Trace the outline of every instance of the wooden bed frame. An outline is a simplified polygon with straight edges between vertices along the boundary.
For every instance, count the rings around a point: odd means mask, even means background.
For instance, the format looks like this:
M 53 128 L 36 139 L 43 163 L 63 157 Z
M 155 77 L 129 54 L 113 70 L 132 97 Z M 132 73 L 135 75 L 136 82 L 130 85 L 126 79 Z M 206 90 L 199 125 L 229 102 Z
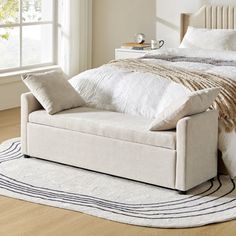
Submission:
M 204 5 L 200 10 L 193 14 L 184 14 L 186 13 L 181 14 L 180 40 L 182 41 L 183 38 L 187 30 L 188 26 L 192 26 L 198 28 L 219 29 L 236 29 L 236 6 L 222 6 Z

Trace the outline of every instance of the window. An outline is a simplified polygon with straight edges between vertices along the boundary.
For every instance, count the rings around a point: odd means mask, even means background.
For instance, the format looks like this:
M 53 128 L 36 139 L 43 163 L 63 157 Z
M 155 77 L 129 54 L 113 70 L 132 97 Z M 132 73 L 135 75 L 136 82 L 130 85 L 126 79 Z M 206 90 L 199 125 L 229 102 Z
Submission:
M 56 6 L 55 8 L 56 0 L 0 0 L 0 72 L 45 66 L 55 64 L 55 54 L 56 36 L 55 12 Z

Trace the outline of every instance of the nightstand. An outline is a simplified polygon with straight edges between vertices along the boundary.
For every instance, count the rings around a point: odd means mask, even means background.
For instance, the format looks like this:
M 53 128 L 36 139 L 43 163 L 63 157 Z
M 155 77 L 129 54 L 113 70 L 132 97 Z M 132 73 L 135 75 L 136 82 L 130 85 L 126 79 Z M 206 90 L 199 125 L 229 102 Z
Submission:
M 127 49 L 117 48 L 119 49 L 115 49 L 115 57 L 116 61 L 118 59 L 135 58 L 138 58 L 143 56 L 147 53 L 151 51 L 151 49 L 147 50 L 139 50 Z

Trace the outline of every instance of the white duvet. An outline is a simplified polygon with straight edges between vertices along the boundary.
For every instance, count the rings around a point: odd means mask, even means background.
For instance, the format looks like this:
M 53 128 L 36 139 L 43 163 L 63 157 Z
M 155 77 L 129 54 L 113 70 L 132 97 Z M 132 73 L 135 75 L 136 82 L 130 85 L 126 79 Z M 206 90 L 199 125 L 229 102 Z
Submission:
M 104 65 L 98 68 L 86 71 L 72 78 L 70 81 L 73 87 L 79 92 L 86 102 L 88 106 L 142 116 L 152 119 L 160 112 L 166 108 L 171 102 L 186 94 L 191 93 L 188 89 L 181 85 L 149 73 L 131 72 L 108 65 Z M 154 64 L 156 63 L 174 66 L 192 70 L 197 70 L 221 75 L 232 79 L 236 81 L 236 67 L 232 66 L 216 66 L 209 64 L 189 62 L 169 62 L 164 60 L 150 59 L 144 59 L 147 61 Z M 219 125 L 219 148 L 223 155 L 223 160 L 228 170 L 231 177 L 236 177 L 236 132 L 226 133 L 221 129 L 221 125 Z M 150 54 L 170 55 L 196 57 L 211 58 L 222 60 L 236 60 L 236 53 L 232 52 L 223 52 L 202 50 L 182 49 L 170 49 L 166 50 L 160 50 L 154 51 Z

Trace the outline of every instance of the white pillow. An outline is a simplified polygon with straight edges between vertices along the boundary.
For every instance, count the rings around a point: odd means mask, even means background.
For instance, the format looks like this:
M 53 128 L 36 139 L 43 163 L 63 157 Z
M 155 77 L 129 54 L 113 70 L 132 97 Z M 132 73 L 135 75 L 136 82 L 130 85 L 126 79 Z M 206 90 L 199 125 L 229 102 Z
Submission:
M 55 71 L 50 72 L 43 73 L 27 74 L 21 77 L 23 81 L 32 93 L 47 112 L 52 115 L 63 110 L 74 108 L 82 105 L 85 103 L 81 97 L 62 74 L 62 73 Z
M 205 89 L 194 92 L 191 93 L 175 101 L 162 112 L 158 114 L 157 114 L 156 118 L 151 124 L 149 128 L 149 130 L 154 131 L 167 130 L 176 128 L 177 122 L 184 117 L 200 113 L 206 111 L 212 104 L 218 95 L 221 89 L 217 88 L 208 88 L 210 89 Z
M 180 46 L 180 48 L 202 49 L 217 50 L 228 50 L 235 51 L 236 49 L 236 32 L 235 30 L 219 29 L 204 29 L 200 28 L 188 27 L 188 29 Z

